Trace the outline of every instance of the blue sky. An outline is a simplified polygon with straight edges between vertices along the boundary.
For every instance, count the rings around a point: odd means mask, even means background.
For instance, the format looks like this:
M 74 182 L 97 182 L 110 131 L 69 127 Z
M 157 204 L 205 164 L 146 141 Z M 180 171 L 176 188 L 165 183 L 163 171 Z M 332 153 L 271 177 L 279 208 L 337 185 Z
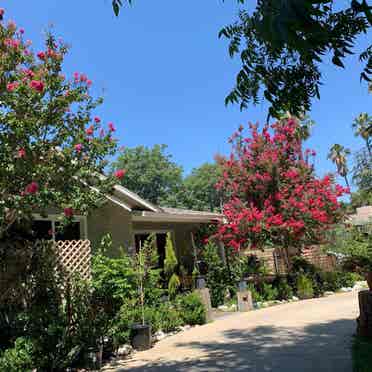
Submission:
M 119 18 L 115 18 L 111 10 L 111 0 L 72 1 L 48 0 L 23 1 L 19 0 L 6 0 L 0 5 L 6 9 L 6 18 L 14 19 L 18 25 L 25 28 L 27 38 L 33 39 L 35 51 L 42 46 L 43 33 L 52 23 L 55 33 L 71 45 L 71 51 L 66 61 L 66 72 L 71 74 L 75 71 L 85 72 L 93 81 L 96 92 L 105 94 L 105 102 L 98 113 L 104 120 L 115 122 L 120 143 L 127 146 L 145 145 L 150 146 L 157 143 L 166 143 L 175 161 L 183 166 L 186 172 L 206 161 L 211 161 L 217 152 L 228 153 L 227 137 L 241 124 L 266 120 L 266 107 L 265 103 L 240 113 L 238 106 L 224 106 L 224 98 L 233 84 L 240 63 L 229 58 L 226 48 L 226 42 L 217 38 L 219 30 L 234 19 L 238 9 L 235 0 L 177 0 L 135 0 L 132 8 L 124 8 Z M 329 147 L 334 143 L 340 143 L 354 150 L 362 146 L 362 141 L 353 137 L 350 124 L 359 112 L 366 111 L 370 107 L 372 96 L 367 93 L 366 85 L 359 82 L 360 65 L 357 56 L 351 56 L 348 61 L 346 72 L 335 68 L 329 63 L 322 67 L 324 84 L 321 90 L 321 101 L 315 101 L 310 116 L 317 122 L 308 145 L 318 152 L 316 167 L 319 174 L 335 169 L 326 158 Z M 366 46 L 371 34 L 361 38 L 357 45 L 360 50 Z

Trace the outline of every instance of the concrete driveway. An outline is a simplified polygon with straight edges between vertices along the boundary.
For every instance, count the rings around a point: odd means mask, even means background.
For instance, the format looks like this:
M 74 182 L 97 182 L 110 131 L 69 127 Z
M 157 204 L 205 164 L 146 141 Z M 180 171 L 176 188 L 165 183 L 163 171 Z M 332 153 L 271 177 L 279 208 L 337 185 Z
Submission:
M 294 372 L 352 372 L 350 349 L 351 337 L 355 330 L 355 320 L 359 313 L 356 292 L 339 294 L 324 298 L 303 301 L 281 305 L 247 313 L 239 313 L 222 318 L 204 326 L 196 327 L 168 338 L 158 343 L 151 350 L 135 353 L 132 359 L 116 363 L 104 371 L 157 371 L 161 372 L 180 371 L 255 371 L 260 372 L 271 371 Z

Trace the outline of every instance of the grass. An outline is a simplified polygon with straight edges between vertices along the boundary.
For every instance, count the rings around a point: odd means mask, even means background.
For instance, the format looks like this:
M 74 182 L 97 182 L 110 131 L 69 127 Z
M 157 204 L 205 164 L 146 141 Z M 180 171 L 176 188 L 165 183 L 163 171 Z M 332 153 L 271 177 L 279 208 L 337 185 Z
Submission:
M 368 340 L 360 337 L 355 337 L 353 341 L 352 349 L 353 363 L 353 372 L 372 372 L 372 340 Z

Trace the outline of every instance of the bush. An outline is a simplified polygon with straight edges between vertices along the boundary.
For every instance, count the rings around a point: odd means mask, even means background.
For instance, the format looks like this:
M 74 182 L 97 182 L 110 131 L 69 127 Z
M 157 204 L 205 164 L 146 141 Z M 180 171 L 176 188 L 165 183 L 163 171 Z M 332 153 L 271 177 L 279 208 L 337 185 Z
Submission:
M 178 330 L 181 326 L 185 324 L 184 318 L 181 315 L 179 310 L 178 310 L 176 306 L 170 303 L 167 303 L 162 306 L 158 310 L 160 314 L 160 327 L 162 331 L 166 332 L 170 332 Z
M 254 284 L 250 283 L 249 283 L 247 287 L 247 291 L 248 289 L 251 293 L 253 302 L 260 302 L 264 301 L 264 299 L 262 295 L 258 292 Z
M 353 367 L 353 372 L 372 372 L 372 354 L 371 352 L 372 348 L 372 344 L 371 340 L 369 340 L 359 337 L 355 337 L 353 341 L 352 349 Z
M 360 275 L 356 273 L 350 272 L 339 272 L 339 282 L 342 288 L 343 287 L 353 287 L 357 281 L 364 280 L 364 278 Z
M 285 279 L 281 278 L 283 279 L 279 279 L 277 286 L 278 295 L 278 299 L 281 300 L 285 300 L 292 299 L 293 295 L 293 290 L 292 288 Z
M 207 286 L 210 291 L 211 301 L 212 307 L 217 307 L 223 304 L 225 300 L 225 296 L 227 289 L 231 295 L 235 295 L 236 289 L 234 284 L 229 274 L 228 268 L 224 265 L 218 253 L 218 249 L 216 245 L 210 242 L 204 246 L 202 253 L 202 257 L 204 261 L 208 264 L 208 271 L 206 277 Z
M 198 294 L 194 292 L 185 295 L 181 295 L 177 297 L 177 303 L 179 307 L 180 314 L 184 324 L 193 325 L 197 325 L 197 324 L 201 325 L 206 323 L 206 311 L 204 306 Z
M 31 340 L 22 337 L 16 339 L 15 343 L 13 348 L 7 349 L 0 357 L 0 370 L 10 372 L 20 372 L 18 371 L 26 372 L 30 372 L 34 369 L 33 356 L 33 345 Z
M 272 301 L 278 299 L 279 296 L 278 289 L 272 286 L 271 284 L 263 283 L 261 287 L 261 293 L 264 300 L 265 301 Z
M 360 274 L 358 275 L 362 275 L 371 270 L 372 266 L 372 259 L 362 256 L 352 256 L 344 259 L 342 263 L 342 270 L 348 272 L 354 272 Z
M 311 298 L 314 296 L 314 292 L 312 283 L 311 279 L 304 275 L 300 275 L 297 280 L 297 286 L 296 284 L 297 290 L 297 294 L 300 299 L 306 299 Z

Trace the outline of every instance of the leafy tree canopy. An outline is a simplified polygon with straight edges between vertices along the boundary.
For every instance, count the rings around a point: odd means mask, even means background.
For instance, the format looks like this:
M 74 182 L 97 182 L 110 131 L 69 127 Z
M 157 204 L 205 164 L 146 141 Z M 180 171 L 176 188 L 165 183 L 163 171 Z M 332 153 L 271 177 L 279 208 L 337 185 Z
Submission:
M 168 206 L 168 199 L 173 197 L 179 190 L 182 184 L 182 168 L 172 161 L 172 156 L 166 152 L 168 146 L 164 145 L 156 145 L 152 148 L 141 146 L 130 148 L 125 148 L 119 156 L 112 166 L 112 170 L 125 169 L 126 173 L 121 181 L 122 185 L 149 201 L 159 205 Z
M 221 174 L 221 169 L 217 163 L 206 163 L 192 170 L 191 174 L 184 179 L 183 188 L 179 194 L 179 202 L 186 208 L 191 209 L 217 212 L 221 210 L 223 200 L 221 191 L 215 188 Z
M 314 97 L 320 98 L 321 73 L 319 66 L 331 55 L 334 66 L 344 67 L 345 58 L 354 52 L 357 36 L 368 32 L 372 24 L 372 8 L 366 0 L 348 0 L 341 6 L 333 0 L 257 0 L 253 11 L 244 10 L 244 4 L 251 6 L 251 2 L 243 0 L 235 0 L 242 7 L 235 22 L 221 30 L 219 35 L 228 39 L 230 56 L 239 55 L 242 67 L 237 76 L 235 86 L 226 99 L 226 103 L 238 103 L 243 110 L 251 103 L 257 104 L 264 98 L 270 102 L 269 115 L 279 118 L 280 112 L 287 111 L 296 116 L 311 109 L 311 102 Z M 361 68 L 361 79 L 370 81 L 372 72 L 372 44 L 360 54 Z M 132 0 L 112 0 L 113 11 L 117 16 L 124 2 L 131 4 Z
M 250 103 L 258 104 L 263 95 L 270 103 L 269 115 L 276 117 L 282 110 L 297 115 L 310 110 L 312 97 L 320 98 L 321 71 L 319 67 L 330 54 L 334 66 L 343 67 L 346 56 L 352 54 L 358 36 L 368 31 L 372 23 L 372 11 L 366 0 L 352 0 L 344 7 L 337 6 L 333 0 L 258 0 L 254 11 L 241 10 L 237 21 L 221 30 L 219 34 L 229 40 L 229 52 L 232 57 L 239 53 L 242 67 L 236 78 L 236 85 L 226 99 L 226 103 L 239 103 L 243 110 Z M 372 70 L 372 45 L 360 54 L 360 60 L 364 65 L 361 69 L 361 79 L 370 81 Z M 247 3 L 243 0 L 238 0 L 242 3 Z

